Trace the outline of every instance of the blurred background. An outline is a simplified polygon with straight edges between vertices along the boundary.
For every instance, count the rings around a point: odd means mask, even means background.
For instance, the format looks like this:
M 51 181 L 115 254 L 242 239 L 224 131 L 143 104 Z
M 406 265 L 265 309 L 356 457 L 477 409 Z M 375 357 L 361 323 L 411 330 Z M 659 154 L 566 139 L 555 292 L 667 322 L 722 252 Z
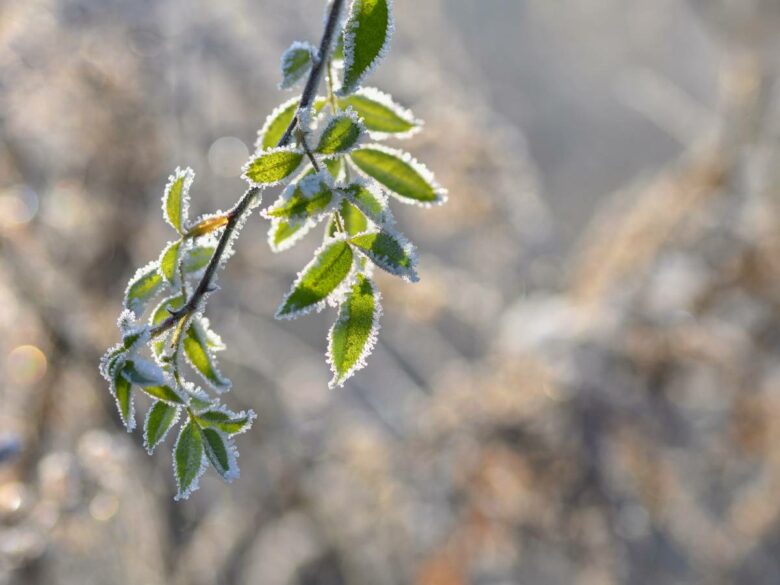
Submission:
M 426 119 L 426 128 L 407 145 L 451 191 L 448 206 L 429 210 L 394 206 L 401 228 L 420 246 L 422 282 L 413 286 L 379 276 L 385 300 L 382 334 L 369 366 L 339 391 L 328 391 L 324 347 L 332 311 L 288 323 L 271 319 L 281 297 L 320 240 L 313 234 L 291 251 L 274 256 L 265 244 L 266 221 L 251 219 L 209 309 L 212 322 L 229 345 L 220 362 L 235 384 L 228 403 L 260 414 L 252 431 L 239 437 L 241 479 L 227 486 L 209 472 L 190 501 L 175 504 L 169 447 L 147 457 L 139 432 L 125 433 L 96 363 L 115 339 L 123 288 L 136 267 L 156 257 L 169 236 L 158 203 L 167 177 L 178 164 L 195 168 L 194 211 L 229 208 L 244 188 L 237 174 L 267 113 L 291 95 L 277 90 L 279 55 L 294 39 L 318 41 L 324 4 L 314 0 L 2 0 L 0 19 L 0 584 L 525 585 L 780 583 L 780 95 L 778 91 L 780 4 L 775 0 L 436 0 L 396 2 L 397 26 L 393 50 L 372 81 Z

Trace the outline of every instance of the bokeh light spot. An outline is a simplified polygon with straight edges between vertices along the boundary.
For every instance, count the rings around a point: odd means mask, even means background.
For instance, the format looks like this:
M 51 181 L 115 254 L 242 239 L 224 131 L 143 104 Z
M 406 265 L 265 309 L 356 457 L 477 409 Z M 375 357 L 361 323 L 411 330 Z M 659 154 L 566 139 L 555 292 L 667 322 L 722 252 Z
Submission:
M 7 369 L 8 377 L 11 382 L 22 385 L 31 385 L 40 381 L 45 375 L 47 368 L 47 359 L 45 354 L 38 348 L 32 345 L 23 345 L 17 347 L 10 352 L 7 357 Z
M 32 220 L 38 212 L 39 205 L 39 201 L 37 193 L 27 185 L 19 184 L 0 190 L 0 229 L 7 231 L 18 227 L 23 226 Z
M 223 177 L 238 177 L 241 173 L 241 168 L 250 155 L 247 146 L 238 138 L 230 136 L 224 136 L 214 141 L 209 149 L 208 156 L 209 163 L 214 173 Z

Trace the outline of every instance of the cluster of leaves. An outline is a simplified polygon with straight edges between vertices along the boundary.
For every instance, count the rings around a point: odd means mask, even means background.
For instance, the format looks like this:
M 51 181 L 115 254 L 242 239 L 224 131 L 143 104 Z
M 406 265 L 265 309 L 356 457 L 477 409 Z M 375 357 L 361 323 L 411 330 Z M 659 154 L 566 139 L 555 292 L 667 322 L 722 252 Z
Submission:
M 361 84 L 386 53 L 393 27 L 391 0 L 352 0 L 346 20 L 341 23 L 338 13 L 343 0 L 332 1 L 330 19 L 339 26 L 336 43 L 327 34 L 320 49 L 296 41 L 282 56 L 282 88 L 290 88 L 306 77 L 315 86 L 324 67 L 327 79 L 327 96 L 315 99 L 295 97 L 275 109 L 260 130 L 255 153 L 242 170 L 250 188 L 232 210 L 189 220 L 189 191 L 195 175 L 190 169 L 175 170 L 163 194 L 162 212 L 178 236 L 168 243 L 157 260 L 138 270 L 128 285 L 119 322 L 121 342 L 109 350 L 101 361 L 101 372 L 108 381 L 122 420 L 130 432 L 135 426 L 135 390 L 152 400 L 143 427 L 145 445 L 150 454 L 180 422 L 179 433 L 173 450 L 178 499 L 189 496 L 209 463 L 227 482 L 238 476 L 237 453 L 232 437 L 251 428 L 255 413 L 231 411 L 220 403 L 220 396 L 229 390 L 232 383 L 220 372 L 215 355 L 225 347 L 203 314 L 208 297 L 216 290 L 216 274 L 233 252 L 233 244 L 250 212 L 260 204 L 260 194 L 264 188 L 283 185 L 280 197 L 260 213 L 271 221 L 269 243 L 273 251 L 287 250 L 319 224 L 325 224 L 324 241 L 293 284 L 276 313 L 277 318 L 290 319 L 331 305 L 339 314 L 328 336 L 327 359 L 333 371 L 331 386 L 341 385 L 363 365 L 376 340 L 381 309 L 379 292 L 372 277 L 374 266 L 411 282 L 417 281 L 415 248 L 395 227 L 388 196 L 408 204 L 427 206 L 443 203 L 447 195 L 426 168 L 405 152 L 377 143 L 388 138 L 406 138 L 420 129 L 420 122 L 388 95 Z M 199 379 L 200 386 L 185 379 L 185 367 Z
M 300 274 L 277 310 L 276 317 L 289 320 L 330 305 L 338 309 L 338 316 L 328 335 L 327 359 L 334 373 L 330 386 L 341 385 L 362 367 L 376 340 L 381 312 L 380 294 L 372 277 L 374 266 L 411 282 L 417 281 L 415 247 L 396 229 L 388 198 L 424 207 L 443 203 L 447 194 L 436 182 L 428 169 L 407 153 L 378 143 L 389 138 L 407 138 L 420 130 L 421 122 L 387 95 L 377 89 L 361 85 L 387 51 L 393 26 L 391 6 L 386 0 L 354 0 L 332 56 L 327 63 L 328 95 L 313 101 L 310 111 L 299 111 L 300 96 L 277 106 L 260 130 L 255 154 L 245 166 L 243 177 L 257 188 L 285 183 L 281 196 L 261 213 L 271 222 L 267 241 L 274 252 L 289 249 L 319 224 L 325 224 L 324 242 Z M 282 57 L 283 88 L 293 87 L 316 63 L 317 51 L 307 43 L 295 42 Z M 285 130 L 298 116 L 295 146 L 276 147 Z

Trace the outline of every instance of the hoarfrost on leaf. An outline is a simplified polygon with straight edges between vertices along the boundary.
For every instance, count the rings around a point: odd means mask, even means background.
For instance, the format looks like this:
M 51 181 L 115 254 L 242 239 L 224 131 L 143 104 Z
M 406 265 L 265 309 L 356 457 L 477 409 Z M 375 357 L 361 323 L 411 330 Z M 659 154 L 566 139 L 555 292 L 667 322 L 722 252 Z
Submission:
M 173 175 L 170 176 L 163 195 L 162 202 L 162 208 L 165 219 L 178 233 L 183 234 L 185 224 L 187 219 L 189 204 L 189 192 L 195 176 L 194 171 L 190 168 L 181 169 L 177 167 Z
M 309 43 L 296 41 L 282 54 L 281 61 L 282 80 L 280 84 L 280 89 L 289 89 L 305 76 L 316 62 L 317 58 L 317 49 Z
M 355 92 L 365 78 L 375 69 L 379 62 L 388 52 L 394 25 L 391 0 L 352 0 L 344 30 L 344 68 L 342 85 L 339 91 L 340 97 Z
M 353 264 L 353 256 L 352 249 L 343 238 L 333 238 L 325 243 L 316 251 L 313 259 L 300 273 L 276 313 L 276 319 L 292 319 L 315 310 L 319 311 L 326 306 L 328 297 L 335 293 L 339 287 L 351 272 Z
M 327 358 L 334 375 L 330 383 L 330 387 L 340 386 L 358 370 L 366 366 L 366 359 L 375 345 L 379 329 L 379 321 L 382 311 L 380 302 L 381 296 L 372 280 L 363 274 L 359 276 L 340 306 L 338 318 L 329 332 Z
M 444 203 L 447 198 L 447 191 L 438 184 L 431 172 L 408 153 L 376 144 L 358 148 L 349 154 L 350 159 L 362 173 L 378 182 L 400 201 L 420 205 L 426 207 Z

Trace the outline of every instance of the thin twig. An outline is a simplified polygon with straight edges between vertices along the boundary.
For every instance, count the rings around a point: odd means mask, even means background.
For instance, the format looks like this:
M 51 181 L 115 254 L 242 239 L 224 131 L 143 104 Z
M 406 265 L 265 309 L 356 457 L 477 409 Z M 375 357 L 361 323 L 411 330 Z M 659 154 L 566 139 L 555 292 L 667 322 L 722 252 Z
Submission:
M 151 337 L 156 337 L 167 331 L 182 319 L 194 313 L 205 295 L 211 291 L 213 279 L 218 269 L 231 237 L 237 226 L 239 221 L 260 192 L 261 188 L 253 187 L 247 191 L 228 213 L 228 221 L 204 273 L 196 288 L 185 305 L 151 330 Z M 328 63 L 344 0 L 333 0 L 321 41 L 317 60 L 310 73 L 295 115 L 277 146 L 286 146 L 292 137 L 294 129 L 299 122 L 301 112 L 309 109 L 315 99 L 324 68 Z

